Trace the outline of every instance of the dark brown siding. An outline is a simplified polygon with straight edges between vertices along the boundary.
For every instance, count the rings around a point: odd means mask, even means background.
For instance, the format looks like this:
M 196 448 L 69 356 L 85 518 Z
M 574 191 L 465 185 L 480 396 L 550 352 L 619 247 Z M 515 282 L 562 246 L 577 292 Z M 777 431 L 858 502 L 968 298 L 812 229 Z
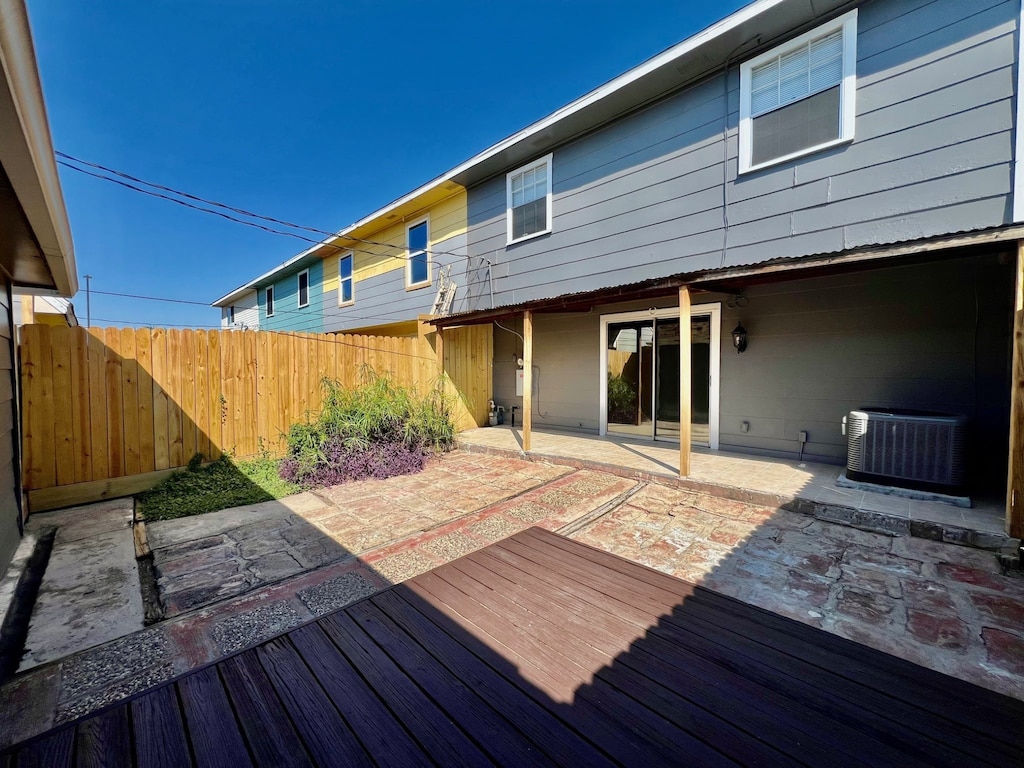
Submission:
M 20 507 L 18 501 L 20 491 L 18 481 L 17 460 L 17 421 L 18 407 L 13 386 L 13 370 L 16 357 L 13 338 L 14 330 L 10 281 L 3 275 L 0 290 L 0 569 L 5 569 L 20 540 Z

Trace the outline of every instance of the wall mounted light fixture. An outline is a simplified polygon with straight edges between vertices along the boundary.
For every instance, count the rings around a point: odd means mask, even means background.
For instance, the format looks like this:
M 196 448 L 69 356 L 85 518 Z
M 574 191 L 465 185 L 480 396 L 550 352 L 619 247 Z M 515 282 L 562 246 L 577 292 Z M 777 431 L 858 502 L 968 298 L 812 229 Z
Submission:
M 738 354 L 745 351 L 747 347 L 747 332 L 743 327 L 741 323 L 738 323 L 736 327 L 732 332 L 733 345 L 736 349 Z

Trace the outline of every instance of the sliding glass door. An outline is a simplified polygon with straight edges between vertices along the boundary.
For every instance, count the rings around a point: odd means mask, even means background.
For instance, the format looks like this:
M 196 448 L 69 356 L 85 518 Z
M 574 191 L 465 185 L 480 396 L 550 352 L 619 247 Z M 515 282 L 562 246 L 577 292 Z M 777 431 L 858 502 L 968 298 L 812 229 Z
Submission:
M 604 411 L 602 422 L 603 432 L 615 435 L 679 441 L 680 432 L 680 322 L 677 310 L 669 310 L 606 316 L 602 323 L 604 377 L 603 388 Z M 695 307 L 690 319 L 689 338 L 691 362 L 691 438 L 693 444 L 717 447 L 717 405 L 717 352 L 713 353 L 718 339 L 718 304 L 705 307 Z
M 653 437 L 653 425 L 652 412 L 654 320 L 637 322 L 612 323 L 608 327 L 609 348 L 607 358 L 607 428 L 609 433 Z

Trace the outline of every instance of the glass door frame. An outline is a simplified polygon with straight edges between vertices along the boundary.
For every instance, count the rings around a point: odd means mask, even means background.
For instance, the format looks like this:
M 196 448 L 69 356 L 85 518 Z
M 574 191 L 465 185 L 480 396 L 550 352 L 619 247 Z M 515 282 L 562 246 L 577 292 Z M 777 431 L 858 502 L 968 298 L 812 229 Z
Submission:
M 709 449 L 719 449 L 719 415 L 721 347 L 721 303 L 691 304 L 690 317 L 710 316 L 710 370 L 709 393 Z M 600 315 L 600 366 L 599 371 L 600 391 L 599 414 L 599 435 L 608 436 L 608 324 L 623 322 L 679 318 L 679 308 L 677 306 L 604 315 Z M 656 387 L 651 387 L 651 413 L 654 414 L 657 394 Z M 655 441 L 654 434 L 650 436 L 636 436 L 636 439 Z M 660 438 L 665 441 L 678 442 L 665 438 Z

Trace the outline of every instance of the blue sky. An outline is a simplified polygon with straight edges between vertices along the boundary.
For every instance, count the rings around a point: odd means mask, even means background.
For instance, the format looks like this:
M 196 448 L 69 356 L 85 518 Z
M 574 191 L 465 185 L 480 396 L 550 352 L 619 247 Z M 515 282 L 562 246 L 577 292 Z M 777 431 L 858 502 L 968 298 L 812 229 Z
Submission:
M 368 2 L 364 0 L 106 0 L 84 3 L 61 0 L 29 0 L 28 5 L 56 150 L 203 197 L 316 228 L 338 230 L 519 129 L 742 6 L 746 2 L 575 2 L 523 0 L 514 4 L 483 2 Z M 209 302 L 305 249 L 303 242 L 251 229 L 60 168 L 81 276 L 92 274 L 92 289 Z M 117 298 L 92 294 L 93 324 L 216 325 L 220 315 L 214 308 Z M 85 323 L 84 281 L 74 305 Z

